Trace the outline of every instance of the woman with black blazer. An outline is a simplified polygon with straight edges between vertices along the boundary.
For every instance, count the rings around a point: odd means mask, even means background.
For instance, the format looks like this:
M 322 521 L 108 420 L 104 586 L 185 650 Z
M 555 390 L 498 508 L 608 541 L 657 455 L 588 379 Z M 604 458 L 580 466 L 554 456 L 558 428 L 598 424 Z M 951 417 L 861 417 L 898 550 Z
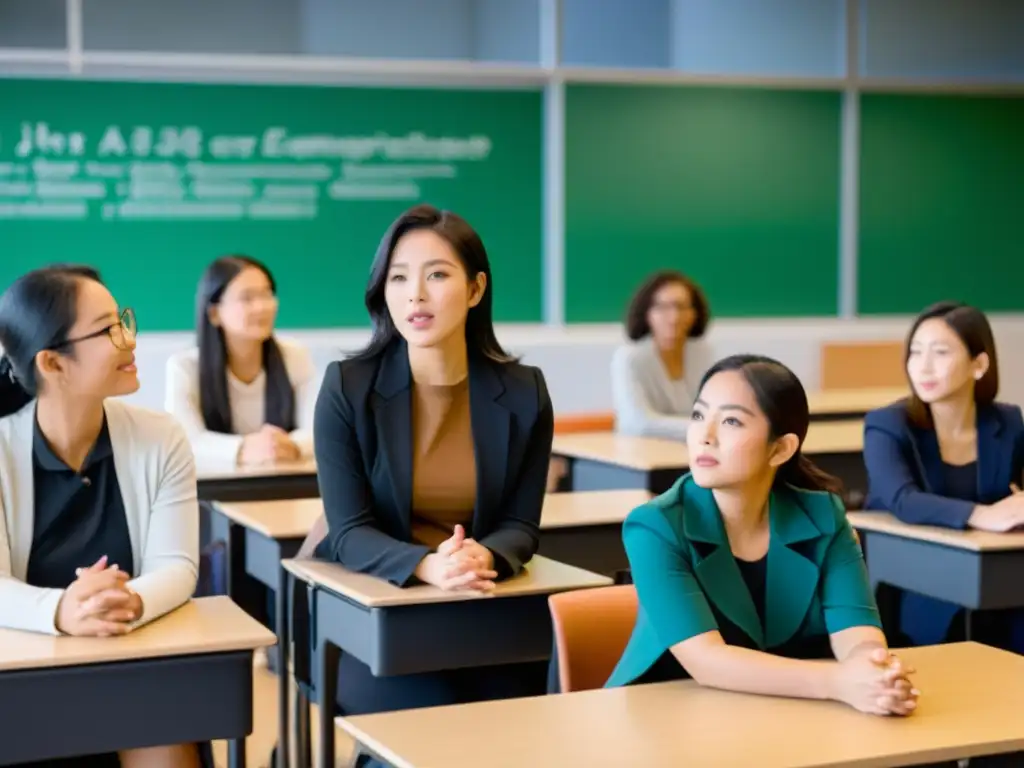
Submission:
M 887 510 L 906 523 L 1003 532 L 1024 526 L 1024 495 L 1018 492 L 1024 466 L 1024 423 L 1020 407 L 996 402 L 999 380 L 995 343 L 988 320 L 979 309 L 951 302 L 942 302 L 925 309 L 915 320 L 907 337 L 906 370 L 912 393 L 909 398 L 867 414 L 865 424 L 864 457 L 870 483 L 866 509 Z M 957 606 L 908 592 L 901 601 L 900 629 L 916 644 L 929 644 L 955 639 L 962 623 L 953 621 Z M 1024 652 L 1024 637 L 1013 642 L 1008 634 L 1015 617 L 993 613 L 978 616 L 975 633 L 998 645 L 1015 645 Z
M 315 408 L 314 443 L 328 532 L 316 549 L 317 556 L 401 586 L 427 582 L 443 589 L 487 592 L 498 581 L 517 574 L 535 552 L 553 434 L 553 410 L 541 370 L 518 363 L 499 346 L 492 324 L 493 285 L 487 254 L 478 234 L 456 214 L 418 205 L 399 217 L 384 236 L 373 263 L 365 300 L 373 326 L 372 340 L 363 352 L 328 367 Z M 520 665 L 376 679 L 360 661 L 343 653 L 340 661 L 338 706 L 347 715 L 544 692 L 543 668 L 535 691 Z

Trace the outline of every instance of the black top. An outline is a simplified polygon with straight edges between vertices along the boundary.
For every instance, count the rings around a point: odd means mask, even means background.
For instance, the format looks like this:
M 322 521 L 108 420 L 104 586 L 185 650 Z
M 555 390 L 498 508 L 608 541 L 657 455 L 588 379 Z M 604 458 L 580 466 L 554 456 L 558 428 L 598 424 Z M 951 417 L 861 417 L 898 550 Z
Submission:
M 319 480 L 329 534 L 316 548 L 316 556 L 403 587 L 413 583 L 416 566 L 431 550 L 412 541 L 412 380 L 405 341 L 395 341 L 379 355 L 368 359 L 352 358 L 328 365 L 316 405 L 314 424 L 315 455 L 321 470 Z M 477 494 L 474 515 L 466 533 L 493 552 L 499 579 L 516 574 L 538 549 L 540 513 L 545 493 L 553 433 L 553 408 L 541 370 L 513 362 L 497 363 L 471 355 L 469 361 L 470 414 L 477 471 Z
M 942 468 L 944 484 L 944 495 L 951 498 L 974 502 L 978 501 L 977 462 L 961 465 L 954 465 L 944 462 Z
M 767 555 L 756 561 L 745 561 L 737 558 L 736 563 L 753 601 L 762 626 L 765 626 L 767 569 Z M 794 658 L 809 659 L 832 658 L 828 635 L 819 637 L 805 638 L 790 641 L 781 646 L 766 650 L 774 655 Z M 690 676 L 670 651 L 666 651 L 645 673 L 630 684 L 634 685 L 689 678 Z M 721 614 L 712 601 L 708 601 L 717 622 L 720 633 L 727 644 L 757 650 L 757 646 L 747 634 Z
M 99 436 L 78 474 L 55 454 L 36 424 L 33 438 L 34 526 L 26 582 L 32 586 L 64 589 L 76 579 L 75 569 L 90 566 L 106 554 L 108 563 L 132 574 L 135 570 L 124 504 L 114 465 L 113 451 L 105 422 Z

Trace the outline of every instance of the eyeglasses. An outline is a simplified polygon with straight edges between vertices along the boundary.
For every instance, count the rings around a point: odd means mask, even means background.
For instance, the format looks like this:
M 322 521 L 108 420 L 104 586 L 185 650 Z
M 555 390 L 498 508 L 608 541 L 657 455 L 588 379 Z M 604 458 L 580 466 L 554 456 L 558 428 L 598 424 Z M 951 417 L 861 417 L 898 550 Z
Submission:
M 121 350 L 128 350 L 136 335 L 137 327 L 135 312 L 132 308 L 125 308 L 122 312 L 117 323 L 112 324 L 104 328 L 83 336 L 66 340 L 50 347 L 52 351 L 107 334 L 115 347 Z

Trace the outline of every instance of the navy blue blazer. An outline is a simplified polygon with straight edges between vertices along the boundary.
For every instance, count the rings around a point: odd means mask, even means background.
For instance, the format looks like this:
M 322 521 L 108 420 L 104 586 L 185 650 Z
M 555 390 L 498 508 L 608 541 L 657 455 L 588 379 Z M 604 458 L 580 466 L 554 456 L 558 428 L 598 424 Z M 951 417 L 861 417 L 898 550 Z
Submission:
M 868 510 L 887 510 L 906 523 L 964 529 L 976 503 L 944 496 L 944 474 L 939 445 L 934 430 L 918 428 L 909 422 L 904 400 L 866 414 L 864 432 L 864 452 L 869 488 L 864 508 Z M 1024 420 L 1019 406 L 997 403 L 977 409 L 977 503 L 992 504 L 1010 495 L 1010 482 L 1020 484 L 1024 465 Z
M 327 536 L 316 546 L 316 557 L 337 562 L 352 570 L 377 576 L 401 587 L 413 582 L 416 565 L 432 550 L 411 540 L 413 457 L 411 377 L 406 343 L 398 340 L 375 359 L 334 362 L 328 366 L 317 400 L 314 421 L 314 442 L 319 486 L 328 527 Z M 493 553 L 500 579 L 513 575 L 535 554 L 539 543 L 539 525 L 553 437 L 553 409 L 541 370 L 517 363 L 499 363 L 471 357 L 469 364 L 470 407 L 477 476 L 477 499 L 468 533 Z

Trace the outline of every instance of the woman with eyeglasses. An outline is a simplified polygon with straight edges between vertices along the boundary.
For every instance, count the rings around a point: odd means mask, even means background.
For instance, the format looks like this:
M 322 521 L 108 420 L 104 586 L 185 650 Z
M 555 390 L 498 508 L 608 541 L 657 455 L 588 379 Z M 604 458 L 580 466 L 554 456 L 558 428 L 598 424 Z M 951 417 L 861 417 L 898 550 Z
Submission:
M 56 635 L 107 637 L 124 635 L 184 604 L 193 594 L 197 582 L 198 510 L 194 461 L 184 432 L 171 416 L 129 405 L 115 398 L 139 389 L 134 357 L 136 324 L 133 311 L 120 308 L 93 269 L 76 266 L 54 266 L 29 272 L 10 285 L 0 299 L 0 450 L 0 627 Z M 124 751 L 120 756 L 121 766 L 199 766 L 199 754 L 194 744 Z M 102 765 L 103 756 L 82 757 L 82 765 Z
M 611 373 L 616 430 L 623 434 L 685 440 L 691 410 L 699 381 L 711 361 L 702 344 L 690 342 L 702 338 L 708 325 L 710 314 L 707 300 L 699 285 L 676 270 L 662 270 L 650 276 L 637 290 L 628 307 L 625 328 L 629 341 L 613 354 Z
M 312 423 L 316 394 L 313 363 L 305 347 L 277 339 L 273 334 L 278 307 L 275 281 L 266 265 L 248 256 L 234 255 L 217 259 L 207 268 L 200 282 L 196 299 L 198 347 L 172 356 L 167 365 L 166 408 L 184 424 L 199 464 L 231 462 L 243 465 L 266 464 L 295 460 L 312 455 Z

